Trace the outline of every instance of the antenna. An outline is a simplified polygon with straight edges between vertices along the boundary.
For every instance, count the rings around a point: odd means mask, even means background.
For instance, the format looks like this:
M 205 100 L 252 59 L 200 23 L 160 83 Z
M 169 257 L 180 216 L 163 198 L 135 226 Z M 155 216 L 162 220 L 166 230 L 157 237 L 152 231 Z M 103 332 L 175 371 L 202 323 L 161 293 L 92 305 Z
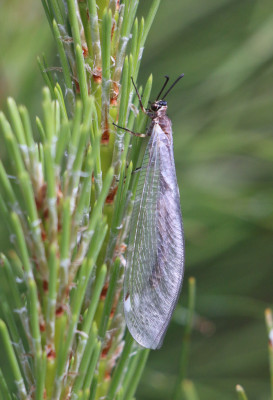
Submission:
M 162 100 L 166 97 L 173 88 L 178 82 L 180 79 L 184 77 L 184 73 L 182 74 L 181 74 L 171 86 L 167 91 L 163 97 Z
M 165 75 L 165 79 L 166 79 L 164 84 L 163 85 L 163 86 L 158 95 L 156 99 L 156 101 L 157 101 L 165 88 L 169 80 L 169 76 Z

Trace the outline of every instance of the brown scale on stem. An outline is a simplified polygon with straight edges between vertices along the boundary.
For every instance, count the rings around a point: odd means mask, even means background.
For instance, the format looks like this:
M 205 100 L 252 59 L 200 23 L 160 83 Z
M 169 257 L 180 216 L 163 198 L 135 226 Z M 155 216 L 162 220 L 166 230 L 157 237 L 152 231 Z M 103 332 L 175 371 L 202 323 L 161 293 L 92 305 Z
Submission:
M 107 293 L 109 285 L 108 283 L 105 283 L 104 287 L 102 289 L 100 297 L 101 300 L 105 300 Z
M 124 346 L 124 343 L 120 343 L 116 348 L 114 352 L 111 356 L 107 362 L 107 366 L 105 371 L 104 378 L 106 381 L 110 379 L 112 374 L 112 371 L 116 364 L 116 360 L 119 358 Z M 111 336 L 110 340 L 109 338 L 109 343 L 105 349 L 105 353 L 103 349 L 103 351 L 101 357 L 103 359 L 105 359 L 109 353 L 110 350 L 112 345 L 113 340 L 113 336 Z
M 116 23 L 114 22 L 112 26 L 111 35 L 111 41 L 112 39 L 114 34 Z
M 98 68 L 94 69 L 93 74 L 93 78 L 95 83 L 101 83 L 102 79 L 102 71 L 100 67 L 96 67 Z
M 87 58 L 89 55 L 88 49 L 86 45 L 82 45 L 82 51 L 84 58 Z
M 78 80 L 74 80 L 76 92 L 78 94 L 80 94 L 80 88 Z
M 118 298 L 117 298 L 114 305 L 113 306 L 110 313 L 110 318 L 113 318 L 115 314 L 117 306 Z
M 46 326 L 44 322 L 45 321 L 39 323 L 40 332 L 45 332 L 46 328 Z
M 109 351 L 111 349 L 112 343 L 113 338 L 111 337 L 104 348 L 103 349 L 101 354 L 101 358 L 104 358 L 102 359 L 106 358 Z
M 41 232 L 41 237 L 43 242 L 45 242 L 47 238 L 47 235 L 44 228 L 42 224 L 40 224 Z
M 55 313 L 56 317 L 61 317 L 64 313 L 64 309 L 62 305 L 61 305 L 56 309 Z
M 47 188 L 47 184 L 45 183 L 41 186 L 40 186 L 39 190 L 35 198 L 36 207 L 39 212 L 42 209 L 46 195 Z
M 46 351 L 46 355 L 48 360 L 54 360 L 56 358 L 56 354 L 55 350 L 52 349 L 51 346 L 48 346 L 48 347 Z
M 110 102 L 111 105 L 117 105 L 117 101 L 119 93 L 119 84 L 117 82 L 113 81 L 112 86 L 112 92 Z
M 117 243 L 115 249 L 114 248 L 114 253 L 113 260 L 116 260 L 114 259 L 119 258 L 122 266 L 124 267 L 126 265 L 126 261 L 124 255 L 126 251 L 127 247 L 128 246 L 124 243 Z M 119 239 L 118 240 L 119 242 Z
M 104 144 L 105 145 L 109 143 L 110 136 L 108 120 L 106 118 L 103 132 L 101 139 L 101 144 Z
M 115 188 L 110 189 L 110 192 L 109 192 L 105 202 L 107 204 L 111 204 L 113 203 L 117 192 L 118 186 L 113 187 Z
M 43 280 L 43 289 L 46 294 L 48 291 L 48 281 L 47 280 Z

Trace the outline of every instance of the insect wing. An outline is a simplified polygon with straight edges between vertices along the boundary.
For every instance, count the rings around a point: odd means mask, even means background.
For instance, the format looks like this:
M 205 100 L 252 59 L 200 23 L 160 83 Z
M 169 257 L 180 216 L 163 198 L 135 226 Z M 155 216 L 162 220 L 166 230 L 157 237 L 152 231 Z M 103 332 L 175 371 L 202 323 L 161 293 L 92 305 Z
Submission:
M 124 286 L 124 307 L 127 326 L 135 340 L 144 347 L 155 349 L 161 346 L 180 292 L 183 276 L 184 251 L 183 234 L 179 192 L 176 179 L 172 143 L 172 137 L 168 137 L 162 130 L 158 124 L 154 124 L 151 137 L 145 153 L 142 167 L 140 173 L 131 222 L 130 234 L 127 252 L 127 261 Z

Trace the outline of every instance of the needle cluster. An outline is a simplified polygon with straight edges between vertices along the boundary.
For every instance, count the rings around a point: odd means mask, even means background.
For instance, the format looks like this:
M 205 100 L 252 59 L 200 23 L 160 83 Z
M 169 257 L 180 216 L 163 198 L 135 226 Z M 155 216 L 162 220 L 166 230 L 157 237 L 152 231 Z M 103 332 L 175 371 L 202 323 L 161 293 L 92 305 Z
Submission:
M 0 127 L 10 164 L 0 163 L 0 212 L 10 236 L 10 247 L 1 256 L 0 278 L 6 282 L 7 291 L 1 294 L 0 342 L 7 360 L 7 368 L 0 370 L 0 393 L 6 400 L 17 399 L 132 399 L 148 355 L 147 351 L 135 349 L 130 334 L 124 337 L 125 325 L 119 300 L 124 267 L 125 240 L 127 236 L 132 194 L 136 185 L 132 174 L 133 164 L 127 158 L 135 163 L 140 155 L 141 144 L 136 141 L 131 150 L 130 135 L 114 129 L 112 121 L 130 127 L 136 124 L 138 129 L 145 129 L 145 116 L 139 115 L 136 119 L 137 103 L 130 85 L 131 75 L 136 81 L 146 38 L 160 1 L 154 0 L 145 21 L 136 19 L 138 0 L 87 0 L 76 2 L 72 0 L 41 0 L 57 46 L 61 66 L 49 68 L 44 57 L 37 60 L 47 86 L 43 91 L 43 117 L 36 119 L 36 128 L 32 128 L 31 119 L 25 107 L 17 106 L 13 99 L 8 100 L 9 115 L 0 114 Z M 143 93 L 143 101 L 146 106 L 150 93 L 152 81 L 150 77 Z

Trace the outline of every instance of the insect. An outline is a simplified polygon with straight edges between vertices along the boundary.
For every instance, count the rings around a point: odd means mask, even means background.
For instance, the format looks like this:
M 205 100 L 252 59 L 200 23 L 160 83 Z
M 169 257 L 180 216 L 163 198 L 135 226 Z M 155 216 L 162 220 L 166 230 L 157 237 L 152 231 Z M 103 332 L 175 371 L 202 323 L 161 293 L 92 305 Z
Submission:
M 164 100 L 171 90 L 185 74 L 181 74 L 163 96 L 159 99 L 169 80 L 167 76 L 164 84 L 156 99 L 151 105 L 149 109 L 145 109 L 133 79 L 132 80 L 142 111 L 149 116 L 152 120 L 146 134 L 135 133 L 127 129 L 114 124 L 117 127 L 141 137 L 150 136 L 141 167 L 131 220 L 124 283 L 124 309 L 127 326 L 134 339 L 142 346 L 146 348 L 157 349 L 161 347 L 168 326 L 179 296 L 183 280 L 184 262 L 184 243 L 182 218 L 180 204 L 180 198 L 175 169 L 173 150 L 172 125 L 167 115 L 167 102 Z

